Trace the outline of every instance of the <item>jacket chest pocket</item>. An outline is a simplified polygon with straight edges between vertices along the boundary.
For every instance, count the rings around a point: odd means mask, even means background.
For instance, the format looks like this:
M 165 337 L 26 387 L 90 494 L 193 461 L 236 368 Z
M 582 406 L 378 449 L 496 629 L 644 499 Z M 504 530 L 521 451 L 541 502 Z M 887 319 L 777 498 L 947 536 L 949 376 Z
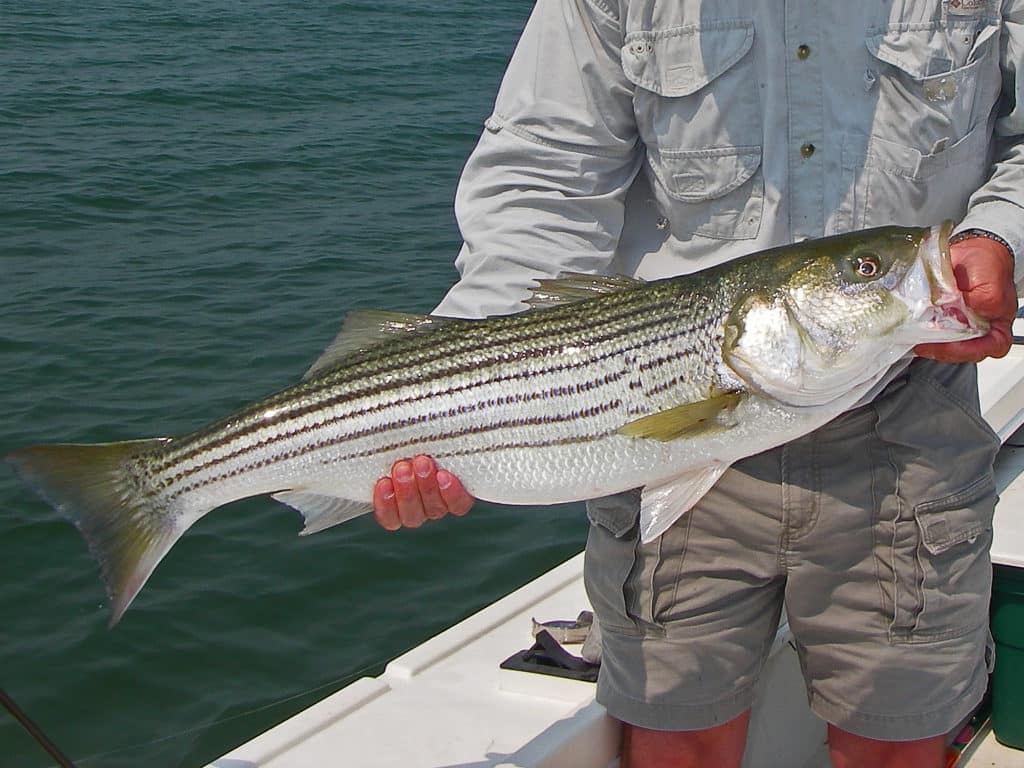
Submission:
M 868 36 L 865 42 L 869 55 L 869 76 L 877 76 L 878 98 L 872 133 L 884 139 L 927 152 L 937 145 L 956 143 L 987 118 L 999 94 L 1001 82 L 998 61 L 999 22 L 993 20 L 968 19 L 955 23 L 901 23 L 891 25 Z
M 752 21 L 731 19 L 657 30 L 629 32 L 621 52 L 624 73 L 635 86 L 634 109 L 647 156 L 645 169 L 662 210 L 666 213 L 673 234 L 683 240 L 698 235 L 722 239 L 749 239 L 758 235 L 765 187 L 761 171 L 762 131 L 758 91 L 749 53 L 755 36 Z
M 875 112 L 866 135 L 851 133 L 842 136 L 841 167 L 844 194 L 837 204 L 836 230 L 889 225 L 898 214 L 900 224 L 911 225 L 963 217 L 969 197 L 988 176 L 991 121 L 1001 82 L 998 59 L 999 22 L 980 18 L 945 22 L 900 22 L 871 33 L 865 40 L 870 65 L 865 75 L 867 87 L 875 92 Z

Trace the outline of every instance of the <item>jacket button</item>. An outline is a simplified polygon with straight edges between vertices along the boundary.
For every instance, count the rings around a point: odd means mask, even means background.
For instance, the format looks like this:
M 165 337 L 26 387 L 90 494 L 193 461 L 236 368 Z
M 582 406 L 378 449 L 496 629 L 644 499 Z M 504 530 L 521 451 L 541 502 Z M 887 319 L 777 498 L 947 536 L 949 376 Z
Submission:
M 810 54 L 810 48 L 807 44 L 802 44 L 797 47 L 796 52 L 798 59 L 803 60 L 807 59 Z
M 800 153 L 802 157 L 806 159 L 811 157 L 814 153 L 816 149 L 814 143 L 804 143 L 800 148 Z

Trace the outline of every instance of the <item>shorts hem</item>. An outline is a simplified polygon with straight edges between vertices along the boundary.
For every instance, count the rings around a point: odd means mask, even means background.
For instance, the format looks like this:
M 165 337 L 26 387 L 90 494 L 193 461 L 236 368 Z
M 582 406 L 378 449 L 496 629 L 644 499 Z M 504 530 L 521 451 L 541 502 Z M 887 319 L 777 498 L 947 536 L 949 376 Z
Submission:
M 882 741 L 912 741 L 947 734 L 969 716 L 982 700 L 987 687 L 984 681 L 974 685 L 968 693 L 948 702 L 942 706 L 925 712 L 902 714 L 879 714 L 858 712 L 843 705 L 828 701 L 815 692 L 810 693 L 810 707 L 812 712 L 827 722 L 843 730 L 859 736 Z
M 732 691 L 717 700 L 678 704 L 638 700 L 623 693 L 599 678 L 596 694 L 596 699 L 613 718 L 628 724 L 652 730 L 669 731 L 690 731 L 707 729 L 728 722 L 752 707 L 756 686 L 750 686 L 737 691 Z

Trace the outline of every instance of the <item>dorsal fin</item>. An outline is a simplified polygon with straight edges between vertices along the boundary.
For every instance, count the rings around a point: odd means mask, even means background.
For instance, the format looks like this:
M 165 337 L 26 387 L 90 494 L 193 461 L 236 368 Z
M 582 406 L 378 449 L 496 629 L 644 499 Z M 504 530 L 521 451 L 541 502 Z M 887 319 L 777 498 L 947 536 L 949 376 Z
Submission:
M 535 309 L 562 305 L 628 289 L 643 284 L 644 280 L 618 275 L 606 276 L 572 272 L 562 272 L 556 278 L 536 280 L 537 286 L 532 289 L 531 296 L 524 302 Z
M 427 315 L 419 315 L 381 310 L 355 310 L 346 316 L 337 335 L 321 355 L 306 372 L 303 379 L 308 379 L 326 369 L 336 366 L 353 353 L 365 350 L 388 339 L 405 334 L 420 332 L 437 327 L 453 320 Z

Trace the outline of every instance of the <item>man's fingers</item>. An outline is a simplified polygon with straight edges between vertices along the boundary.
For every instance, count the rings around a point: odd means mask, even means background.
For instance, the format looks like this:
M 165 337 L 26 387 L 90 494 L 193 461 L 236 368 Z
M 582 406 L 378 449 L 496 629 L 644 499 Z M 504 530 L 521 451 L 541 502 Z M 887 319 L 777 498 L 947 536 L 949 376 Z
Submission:
M 380 479 L 375 485 L 373 494 L 374 514 L 376 520 L 380 526 L 390 531 L 398 530 L 401 526 L 400 518 L 395 496 L 395 491 L 392 481 L 389 477 Z
M 977 341 L 986 342 L 985 353 L 986 357 L 1001 358 L 1007 355 L 1013 343 L 1012 320 L 992 320 L 989 334 Z
M 1018 302 L 1015 286 L 1010 283 L 1002 284 L 984 283 L 965 291 L 964 295 L 966 303 L 981 316 L 989 319 L 998 318 L 1013 318 L 1016 314 Z
M 979 316 L 989 321 L 990 329 L 986 336 L 965 341 L 940 344 L 923 344 L 915 347 L 915 354 L 945 363 L 960 363 L 979 362 L 988 357 L 998 358 L 1007 355 L 1012 343 L 1012 326 L 1017 306 L 1017 295 L 1013 280 L 1013 258 L 1004 245 L 984 237 L 969 237 L 951 245 L 950 252 L 958 288 L 962 291 L 966 305 Z
M 951 245 L 950 252 L 957 284 L 961 291 L 968 306 L 982 317 L 991 320 L 1006 318 L 1012 320 L 1016 312 L 1017 298 L 1013 277 L 1013 257 L 1004 246 L 987 238 L 975 237 L 965 239 Z
M 424 514 L 427 519 L 436 520 L 445 516 L 448 512 L 448 508 L 439 490 L 436 467 L 432 459 L 426 456 L 421 455 L 414 458 L 412 464 Z
M 437 482 L 440 493 L 450 513 L 457 516 L 462 516 L 469 512 L 475 499 L 467 493 L 458 478 L 445 470 L 437 470 Z
M 437 520 L 449 514 L 463 516 L 468 512 L 474 501 L 454 475 L 444 470 L 438 470 L 433 460 L 429 456 L 419 455 L 410 460 L 397 461 L 393 466 L 389 477 L 382 478 L 376 483 L 373 494 L 374 514 L 378 523 L 387 530 L 396 530 L 403 527 L 418 528 L 427 520 Z
M 957 342 L 918 345 L 913 351 L 919 356 L 947 363 L 968 363 L 979 362 L 987 357 L 1000 358 L 1007 354 L 1012 344 L 1012 325 L 1010 321 L 996 320 L 991 322 L 990 332 L 983 337 Z
M 416 528 L 421 526 L 426 519 L 412 462 L 404 460 L 396 463 L 392 468 L 391 477 L 394 487 L 397 506 L 402 527 Z

